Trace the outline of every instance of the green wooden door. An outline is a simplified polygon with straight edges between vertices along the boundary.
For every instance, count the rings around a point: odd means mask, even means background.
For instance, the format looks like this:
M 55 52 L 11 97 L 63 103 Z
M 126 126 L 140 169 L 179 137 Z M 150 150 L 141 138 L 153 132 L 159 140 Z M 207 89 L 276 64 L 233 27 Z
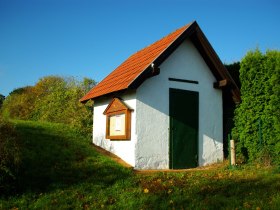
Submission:
M 198 92 L 176 89 L 169 89 L 169 102 L 170 124 L 170 168 L 175 169 L 192 168 L 198 166 L 198 100 Z

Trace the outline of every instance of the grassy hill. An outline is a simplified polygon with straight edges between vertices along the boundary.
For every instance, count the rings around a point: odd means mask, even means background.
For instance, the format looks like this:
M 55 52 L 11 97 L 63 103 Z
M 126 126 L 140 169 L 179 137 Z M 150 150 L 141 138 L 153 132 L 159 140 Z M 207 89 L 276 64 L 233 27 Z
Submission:
M 89 138 L 81 135 L 75 130 L 61 124 L 45 123 L 22 121 L 13 121 L 21 137 L 22 151 L 22 165 L 20 169 L 20 176 L 17 181 L 19 189 L 13 195 L 7 196 L 0 195 L 0 209 L 131 209 L 237 209 L 279 209 L 280 203 L 280 179 L 279 168 L 260 168 L 253 166 L 244 166 L 232 171 L 225 166 L 201 170 L 191 170 L 177 173 L 165 172 L 146 174 L 137 174 L 131 169 L 121 166 L 109 158 L 98 153 L 91 145 Z

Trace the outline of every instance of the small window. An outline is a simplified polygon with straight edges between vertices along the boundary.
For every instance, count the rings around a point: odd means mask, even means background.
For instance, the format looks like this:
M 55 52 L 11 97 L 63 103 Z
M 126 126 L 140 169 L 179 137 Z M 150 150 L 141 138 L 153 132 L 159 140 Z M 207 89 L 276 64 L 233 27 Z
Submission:
M 107 139 L 116 140 L 130 140 L 131 136 L 131 113 L 132 109 L 129 108 L 124 102 L 117 98 L 114 98 L 110 103 L 105 110 L 103 114 L 106 115 L 106 137 Z

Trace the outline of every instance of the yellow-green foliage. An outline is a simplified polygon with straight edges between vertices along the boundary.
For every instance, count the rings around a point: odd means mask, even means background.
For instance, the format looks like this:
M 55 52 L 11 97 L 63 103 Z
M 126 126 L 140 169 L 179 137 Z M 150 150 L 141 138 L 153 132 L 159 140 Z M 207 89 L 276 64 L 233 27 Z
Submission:
M 93 80 L 86 78 L 81 82 L 76 81 L 72 76 L 67 78 L 56 76 L 46 76 L 38 81 L 35 86 L 31 86 L 20 88 L 15 90 L 8 96 L 4 102 L 2 110 L 4 115 L 10 118 L 16 119 L 31 120 L 45 121 L 69 124 L 86 132 L 90 132 L 92 124 L 91 109 L 92 104 L 88 104 L 84 105 L 79 102 L 79 100 L 95 83 Z
M 28 119 L 30 119 L 31 115 L 30 115 L 34 107 L 35 99 L 33 92 L 33 88 L 29 86 L 24 87 L 16 89 L 4 100 L 3 108 L 2 108 L 5 115 L 11 118 Z
M 250 52 L 242 59 L 240 72 L 241 90 L 241 96 L 242 102 L 237 108 L 235 114 L 235 119 L 234 138 L 238 139 L 237 147 L 239 155 L 247 156 L 251 160 L 264 160 L 267 162 L 271 162 L 280 163 L 280 51 L 269 51 L 263 54 L 258 50 L 253 52 Z

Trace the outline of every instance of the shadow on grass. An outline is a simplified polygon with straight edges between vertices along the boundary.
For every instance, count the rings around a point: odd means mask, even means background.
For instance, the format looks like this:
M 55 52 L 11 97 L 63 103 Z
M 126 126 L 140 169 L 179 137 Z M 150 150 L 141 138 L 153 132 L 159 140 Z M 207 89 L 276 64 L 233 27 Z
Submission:
M 21 136 L 23 145 L 22 154 L 22 168 L 21 168 L 18 180 L 18 193 L 31 192 L 44 192 L 77 184 L 87 183 L 99 185 L 101 187 L 106 187 L 119 180 L 124 179 L 130 175 L 130 171 L 127 169 L 120 166 L 119 165 L 94 151 L 90 144 L 89 140 L 75 132 L 74 130 L 57 124 L 44 124 L 40 123 L 37 125 L 33 122 L 17 122 L 16 127 Z
M 258 177 L 259 178 L 237 179 L 233 179 L 215 180 L 217 181 L 210 180 L 196 192 L 197 197 L 204 206 L 208 206 L 210 210 L 211 209 L 223 209 L 230 206 L 237 208 L 250 208 L 255 209 L 260 206 L 264 207 L 271 204 L 271 198 L 276 195 L 274 193 L 280 191 L 279 179 L 274 178 L 270 180 L 265 180 L 264 178 Z
M 269 209 L 279 209 L 280 183 L 279 177 L 274 175 L 256 175 L 247 177 L 245 173 L 238 176 L 217 178 L 218 172 L 210 172 L 210 175 L 205 176 L 206 172 L 199 174 L 192 174 L 192 172 L 186 172 L 174 178 L 174 174 L 168 174 L 156 177 L 152 179 L 148 178 L 142 180 L 141 188 L 149 190 L 149 196 L 144 197 L 142 201 L 143 205 L 142 208 L 153 209 L 214 209 L 255 209 L 262 208 Z M 227 175 L 226 171 L 223 171 L 224 175 Z

